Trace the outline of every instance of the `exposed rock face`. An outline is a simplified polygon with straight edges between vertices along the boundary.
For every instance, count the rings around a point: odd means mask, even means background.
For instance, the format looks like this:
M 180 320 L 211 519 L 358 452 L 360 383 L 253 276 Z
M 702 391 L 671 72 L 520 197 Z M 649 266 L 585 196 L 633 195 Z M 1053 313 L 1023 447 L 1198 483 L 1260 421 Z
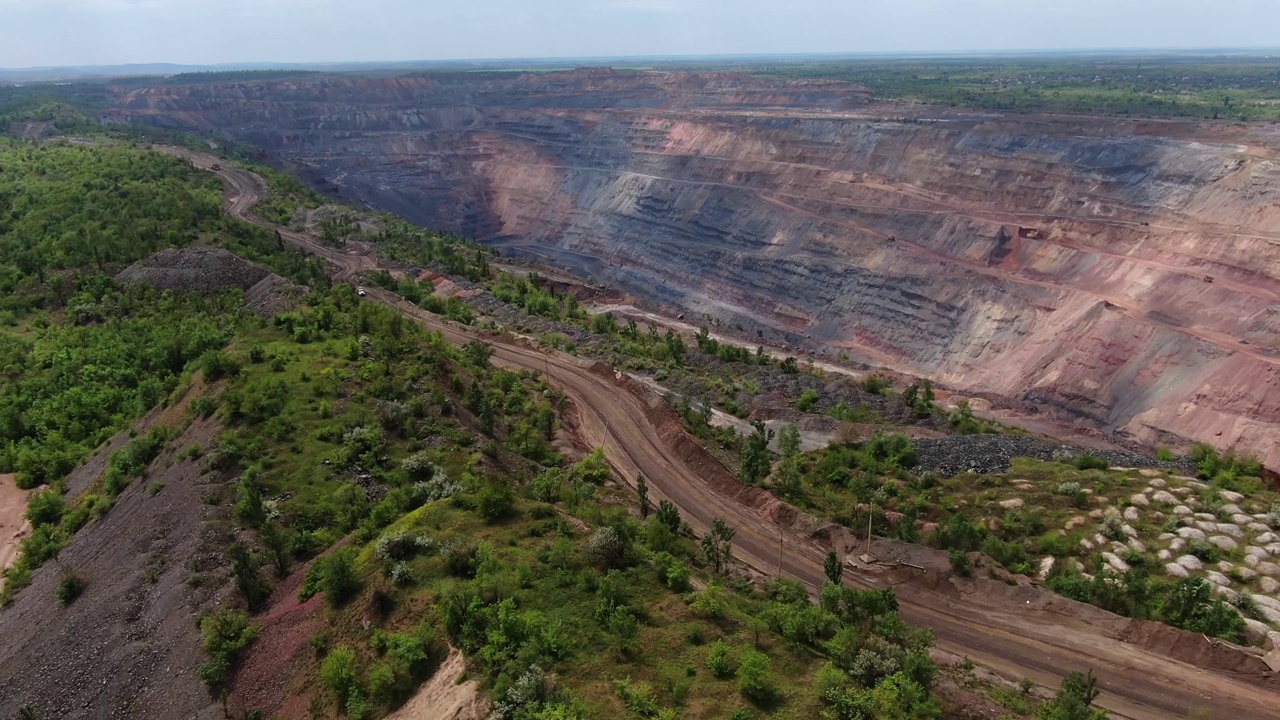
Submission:
M 1152 442 L 1166 432 L 1260 452 L 1272 467 L 1280 466 L 1280 289 L 1279 130 L 1267 126 L 969 113 L 877 105 L 857 86 L 828 82 L 790 84 L 731 75 L 583 71 L 541 75 L 464 74 L 388 79 L 335 78 L 142 89 L 120 96 L 106 118 L 222 132 L 303 165 L 343 195 L 502 247 L 584 272 L 648 298 L 774 333 L 789 341 L 929 375 L 962 389 L 1011 397 Z

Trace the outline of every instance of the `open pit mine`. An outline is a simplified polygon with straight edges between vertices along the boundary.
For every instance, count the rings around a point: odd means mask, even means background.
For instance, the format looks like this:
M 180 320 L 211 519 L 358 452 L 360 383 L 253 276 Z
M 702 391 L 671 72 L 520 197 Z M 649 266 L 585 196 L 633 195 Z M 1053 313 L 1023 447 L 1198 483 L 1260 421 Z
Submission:
M 259 146 L 281 163 L 301 170 L 322 190 L 597 279 L 654 304 L 740 326 L 745 334 L 934 378 L 965 393 L 1002 398 L 1061 419 L 1153 445 L 1195 440 L 1259 454 L 1270 468 L 1280 467 L 1280 155 L 1280 125 L 988 113 L 878 102 L 864 87 L 833 81 L 785 81 L 733 74 L 586 70 L 564 73 L 465 73 L 389 78 L 339 76 L 121 89 L 102 119 L 196 130 Z

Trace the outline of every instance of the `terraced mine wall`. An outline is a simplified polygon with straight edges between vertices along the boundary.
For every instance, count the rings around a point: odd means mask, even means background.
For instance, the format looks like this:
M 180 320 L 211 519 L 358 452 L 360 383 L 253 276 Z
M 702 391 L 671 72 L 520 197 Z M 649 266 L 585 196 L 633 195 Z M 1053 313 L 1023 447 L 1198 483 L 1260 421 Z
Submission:
M 646 300 L 712 317 L 783 342 L 927 375 L 966 391 L 1004 396 L 1071 420 L 1154 444 L 1189 438 L 1256 452 L 1280 468 L 1280 208 L 1280 131 L 1268 125 L 995 114 L 878 103 L 861 87 L 834 82 L 780 82 L 738 75 L 588 71 L 547 74 L 467 74 L 396 78 L 328 78 L 122 90 L 103 119 L 200 130 L 259 145 L 335 194 L 598 278 Z

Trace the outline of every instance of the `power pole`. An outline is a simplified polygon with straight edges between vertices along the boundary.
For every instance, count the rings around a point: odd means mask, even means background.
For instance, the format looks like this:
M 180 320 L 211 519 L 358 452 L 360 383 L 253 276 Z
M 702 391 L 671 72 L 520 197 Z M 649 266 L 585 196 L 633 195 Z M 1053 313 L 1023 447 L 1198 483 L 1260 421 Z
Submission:
M 874 511 L 874 504 L 869 502 L 868 532 L 867 545 L 867 551 L 866 553 L 869 557 L 871 553 L 872 528 Z
M 872 527 L 874 511 L 874 504 L 869 502 L 868 517 L 868 523 L 867 546 L 866 553 L 859 558 L 860 561 L 867 564 L 873 563 L 875 559 L 871 554 L 872 531 Z
M 777 575 L 778 579 L 782 579 L 783 539 L 783 527 L 781 523 L 778 524 L 779 532 L 779 543 L 778 560 Z

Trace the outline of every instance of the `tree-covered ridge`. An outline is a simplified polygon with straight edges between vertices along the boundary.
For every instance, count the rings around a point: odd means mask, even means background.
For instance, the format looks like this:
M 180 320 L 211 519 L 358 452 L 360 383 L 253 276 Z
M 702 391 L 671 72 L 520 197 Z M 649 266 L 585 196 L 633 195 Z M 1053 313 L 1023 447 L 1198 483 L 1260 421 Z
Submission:
M 44 284 L 52 271 L 79 270 L 104 273 L 163 248 L 189 244 L 203 230 L 210 230 L 221 221 L 221 187 L 216 180 L 174 158 L 113 143 L 89 146 L 26 143 L 0 139 L 0 290 L 9 306 L 27 301 L 34 284 Z
M 26 332 L 0 331 L 0 471 L 17 471 L 19 485 L 29 487 L 59 479 L 82 462 L 95 447 L 168 396 L 189 363 L 228 341 L 241 305 L 233 296 L 215 302 L 205 298 L 163 296 L 146 287 L 123 287 L 97 277 L 72 296 L 72 324 L 39 323 Z
M 0 365 L 0 471 L 16 471 L 24 487 L 58 480 L 81 462 L 97 446 L 162 400 L 174 387 L 189 364 L 209 350 L 223 346 L 235 333 L 244 305 L 231 296 L 215 299 L 171 296 L 146 288 L 121 286 L 111 277 L 126 265 L 166 247 L 182 246 L 198 241 L 223 246 L 304 283 L 327 278 L 319 262 L 279 243 L 270 233 L 227 218 L 221 211 L 221 183 L 176 158 L 99 137 L 94 144 L 34 143 L 0 138 Z

